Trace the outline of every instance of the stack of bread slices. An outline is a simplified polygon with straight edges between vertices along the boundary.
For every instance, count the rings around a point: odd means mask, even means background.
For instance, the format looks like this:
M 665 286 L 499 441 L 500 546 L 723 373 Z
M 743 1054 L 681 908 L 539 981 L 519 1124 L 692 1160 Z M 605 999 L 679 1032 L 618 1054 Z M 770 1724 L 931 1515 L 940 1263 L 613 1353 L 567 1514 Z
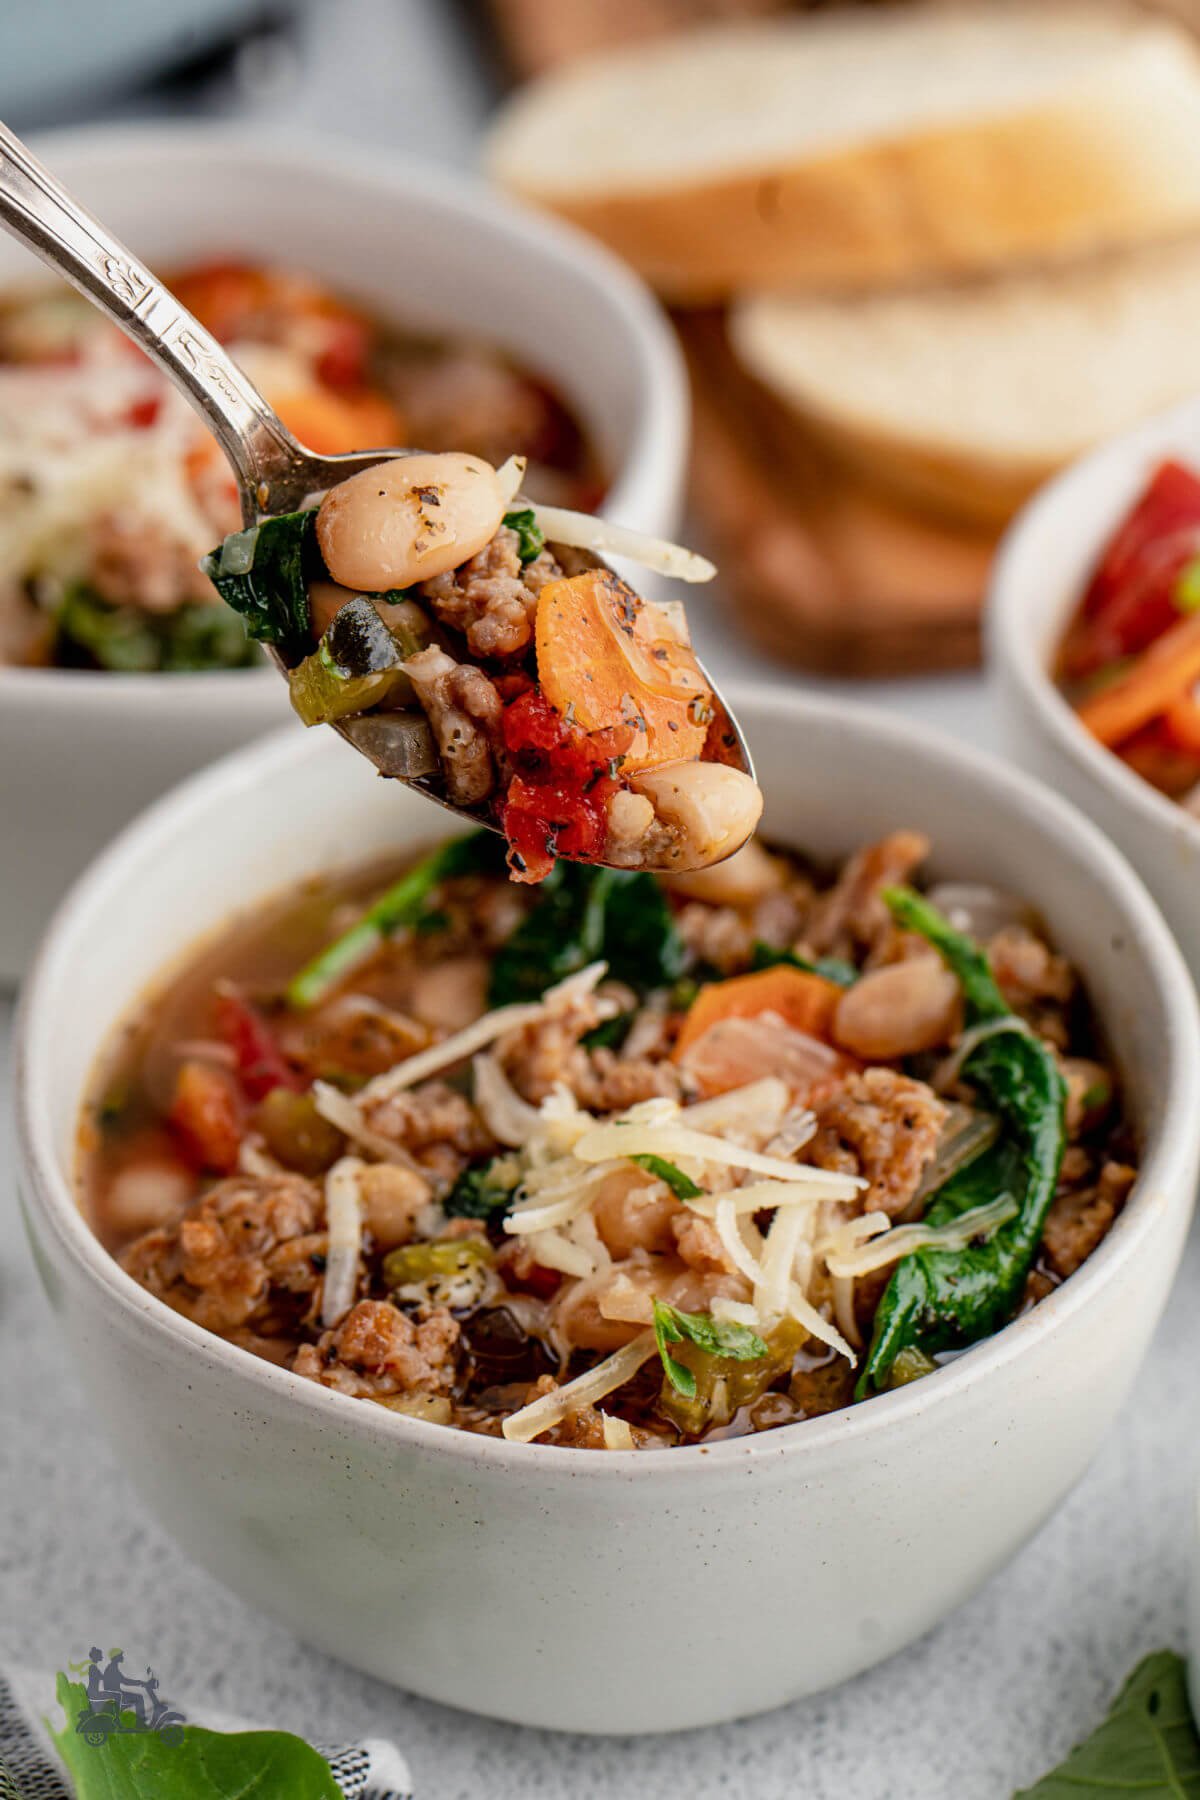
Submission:
M 644 274 L 675 309 L 696 378 L 699 498 L 751 624 L 779 650 L 831 666 L 868 668 L 957 661 L 970 653 L 991 550 L 1003 525 L 1038 484 L 1077 453 L 1200 388 L 1200 49 L 1185 29 L 1137 8 L 998 0 L 968 9 L 924 7 L 794 17 L 714 29 L 581 60 L 526 87 L 504 109 L 490 140 L 489 167 L 500 183 L 596 233 Z

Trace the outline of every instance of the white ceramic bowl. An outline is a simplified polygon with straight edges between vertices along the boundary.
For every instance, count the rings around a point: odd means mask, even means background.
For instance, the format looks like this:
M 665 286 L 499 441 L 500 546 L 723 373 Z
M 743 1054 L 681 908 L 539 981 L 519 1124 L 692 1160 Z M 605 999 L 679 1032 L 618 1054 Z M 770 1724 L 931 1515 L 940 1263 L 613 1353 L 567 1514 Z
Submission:
M 1192 401 L 1155 418 L 1088 455 L 1055 479 L 1024 509 L 1002 544 L 992 579 L 987 615 L 989 657 L 996 676 L 1005 727 L 1015 758 L 1085 810 L 1131 859 L 1170 922 L 1195 976 L 1200 980 L 1200 821 L 1157 791 L 1090 736 L 1055 686 L 1049 670 L 1099 554 L 1163 458 L 1176 457 L 1200 470 L 1200 404 Z
M 686 387 L 676 342 L 658 306 L 633 275 L 584 237 L 473 184 L 397 153 L 369 152 L 335 141 L 238 134 L 220 126 L 101 130 L 46 138 L 36 146 L 50 168 L 133 249 L 158 267 L 227 254 L 282 261 L 309 271 L 401 323 L 490 339 L 556 383 L 585 420 L 614 479 L 606 507 L 612 517 L 647 531 L 670 532 L 676 522 L 687 443 Z M 138 810 L 183 775 L 290 717 L 283 685 L 271 670 L 147 676 L 0 667 L 0 833 L 8 847 L 0 889 L 0 981 L 19 976 L 53 906 L 85 862 Z M 15 241 L 0 233 L 0 289 L 50 279 L 47 270 Z
M 1090 824 L 1025 778 L 901 720 L 784 691 L 735 696 L 765 783 L 768 831 L 828 858 L 904 822 L 934 836 L 934 874 L 976 877 L 1026 894 L 1087 978 L 1123 1071 L 1143 1142 L 1142 1176 L 1126 1211 L 1086 1266 L 1032 1312 L 928 1379 L 850 1410 L 749 1438 L 650 1454 L 591 1453 L 470 1436 L 342 1398 L 208 1335 L 139 1288 L 96 1242 L 75 1205 L 70 1172 L 80 1100 L 97 1054 L 134 996 L 232 910 L 328 866 L 429 839 L 438 817 L 411 793 L 381 783 L 332 736 L 284 734 L 224 762 L 160 803 L 118 841 L 75 888 L 54 922 L 25 993 L 17 1082 L 24 1199 L 40 1270 L 86 1386 L 143 1500 L 192 1557 L 313 1644 L 383 1679 L 455 1705 L 538 1726 L 618 1733 L 690 1727 L 765 1709 L 854 1675 L 924 1633 L 1014 1554 L 1083 1472 L 1127 1393 L 1164 1303 L 1191 1215 L 1197 1173 L 1200 1043 L 1195 996 L 1177 949 L 1136 875 Z

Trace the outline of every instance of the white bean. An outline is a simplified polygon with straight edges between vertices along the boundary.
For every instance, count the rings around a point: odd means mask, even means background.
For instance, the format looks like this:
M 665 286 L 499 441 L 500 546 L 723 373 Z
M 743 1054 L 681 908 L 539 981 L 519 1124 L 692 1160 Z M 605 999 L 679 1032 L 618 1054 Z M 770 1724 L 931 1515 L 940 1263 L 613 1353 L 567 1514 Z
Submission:
M 679 838 L 673 866 L 680 870 L 704 868 L 735 853 L 753 833 L 761 816 L 763 802 L 760 790 L 746 773 L 723 764 L 696 761 L 675 763 L 641 771 L 631 778 L 631 786 L 650 800 L 659 819 L 676 829 Z
M 483 548 L 498 531 L 507 501 L 494 468 L 482 459 L 461 453 L 421 454 L 385 461 L 331 488 L 320 505 L 316 531 L 323 558 L 334 580 L 352 589 L 376 592 L 409 586 L 459 566 Z
M 731 857 L 715 867 L 669 878 L 672 889 L 688 898 L 709 904 L 748 907 L 780 889 L 784 880 L 784 866 L 752 838 Z
M 833 1035 L 839 1046 L 866 1060 L 897 1058 L 946 1045 L 956 1033 L 961 1019 L 961 991 L 957 980 L 936 956 L 919 956 L 870 971 L 844 992 L 834 1014 Z

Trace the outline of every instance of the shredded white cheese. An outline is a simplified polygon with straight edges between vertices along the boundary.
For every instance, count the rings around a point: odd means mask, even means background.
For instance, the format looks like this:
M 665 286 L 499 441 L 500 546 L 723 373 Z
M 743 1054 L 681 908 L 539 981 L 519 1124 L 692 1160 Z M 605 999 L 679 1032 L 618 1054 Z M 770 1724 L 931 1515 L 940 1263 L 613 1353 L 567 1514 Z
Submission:
M 494 1055 L 484 1051 L 473 1059 L 474 1095 L 475 1105 L 492 1135 L 502 1144 L 515 1148 L 525 1143 L 538 1125 L 539 1111 L 523 1099 L 511 1085 Z
M 560 1011 L 591 993 L 606 972 L 607 964 L 598 961 L 548 989 L 540 1001 L 514 1004 L 493 1010 L 460 1031 L 402 1061 L 367 1084 L 356 1097 L 359 1108 L 386 1099 L 471 1056 L 509 1031 L 522 1029 Z M 595 1003 L 598 1019 L 612 1017 L 617 1009 L 617 1002 L 599 999 Z
M 538 525 L 549 542 L 592 551 L 601 556 L 610 554 L 628 559 L 661 574 L 691 583 L 707 582 L 716 575 L 716 566 L 705 557 L 665 540 L 581 512 L 524 501 L 531 507 Z
M 858 1277 L 883 1267 L 918 1249 L 959 1251 L 976 1238 L 987 1238 L 1019 1212 L 1018 1202 L 1010 1194 L 968 1211 L 940 1228 L 921 1224 L 901 1225 L 877 1236 L 859 1248 L 840 1253 L 833 1249 L 826 1253 L 826 1264 L 832 1275 Z
M 356 1101 L 328 1083 L 316 1079 L 313 1084 L 312 1091 L 317 1111 L 361 1149 L 367 1151 L 378 1160 L 397 1163 L 406 1168 L 416 1169 L 414 1161 L 399 1145 L 371 1128 L 366 1122 Z
M 619 1417 L 601 1412 L 602 1427 L 605 1449 L 610 1450 L 628 1451 L 636 1449 L 631 1427 L 627 1421 Z
M 365 1166 L 360 1159 L 346 1155 L 333 1164 L 325 1178 L 325 1199 L 328 1239 L 322 1292 L 321 1323 L 327 1329 L 334 1327 L 351 1308 L 356 1290 L 362 1239 L 362 1208 L 360 1176 Z
M 849 1199 L 868 1184 L 864 1179 L 806 1167 L 734 1144 L 722 1138 L 668 1121 L 659 1128 L 630 1120 L 597 1125 L 584 1134 L 575 1148 L 575 1155 L 583 1162 L 609 1161 L 614 1157 L 655 1154 L 676 1162 L 680 1157 L 710 1166 L 742 1169 L 793 1182 L 814 1182 L 823 1188 L 823 1197 Z
M 651 1330 L 640 1334 L 629 1343 L 582 1375 L 524 1407 L 503 1421 L 503 1436 L 510 1442 L 530 1442 L 574 1412 L 593 1404 L 624 1384 L 656 1353 L 655 1333 Z

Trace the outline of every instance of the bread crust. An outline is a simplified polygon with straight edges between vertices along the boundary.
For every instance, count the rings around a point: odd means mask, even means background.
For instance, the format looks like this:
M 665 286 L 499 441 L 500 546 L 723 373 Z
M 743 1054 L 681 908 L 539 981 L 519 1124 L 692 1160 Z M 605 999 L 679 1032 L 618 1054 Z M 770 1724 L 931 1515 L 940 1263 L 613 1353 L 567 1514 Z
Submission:
M 975 121 L 961 121 L 798 161 L 696 182 L 593 195 L 556 189 L 516 168 L 501 125 L 490 156 L 493 173 L 507 186 L 606 241 L 667 298 L 684 306 L 719 301 L 738 289 L 854 291 L 985 272 L 1019 263 L 1073 257 L 1180 233 L 1200 224 L 1200 73 L 1195 58 L 1181 47 L 1178 55 L 1141 58 L 1088 79 L 1067 96 Z

